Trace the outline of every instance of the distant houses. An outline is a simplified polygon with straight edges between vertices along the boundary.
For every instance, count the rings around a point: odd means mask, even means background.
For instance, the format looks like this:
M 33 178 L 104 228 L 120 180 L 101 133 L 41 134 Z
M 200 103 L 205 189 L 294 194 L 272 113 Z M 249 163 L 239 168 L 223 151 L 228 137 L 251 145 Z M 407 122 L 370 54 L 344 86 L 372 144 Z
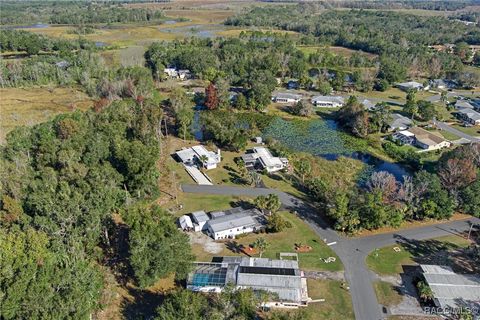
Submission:
M 249 150 L 242 156 L 242 160 L 243 160 L 247 169 L 256 169 L 265 170 L 270 173 L 278 171 L 283 169 L 288 166 L 288 159 L 278 157 L 274 157 L 267 148 L 263 147 L 254 147 L 253 149 Z
M 391 113 L 391 118 L 388 124 L 389 131 L 405 130 L 412 126 L 413 122 L 412 120 L 402 115 L 397 113 L 393 113 L 392 115 Z
M 197 145 L 189 148 L 186 148 L 176 152 L 177 157 L 180 159 L 183 164 L 188 165 L 199 165 L 208 170 L 216 168 L 217 164 L 221 162 L 221 158 L 220 149 L 216 152 L 208 151 L 205 147 L 201 145 Z
M 286 92 L 277 92 L 279 93 L 274 93 L 272 96 L 272 101 L 276 103 L 298 103 L 302 98 L 303 97 L 299 94 L 297 94 Z
M 164 72 L 169 78 L 182 80 L 186 80 L 191 78 L 191 72 L 188 70 L 179 70 L 175 68 L 166 68 L 165 67 Z
M 410 82 L 397 83 L 395 86 L 401 90 L 406 92 L 412 90 L 423 90 L 424 88 L 423 84 L 418 82 L 412 81 L 408 81 Z
M 220 293 L 227 285 L 231 285 L 235 288 L 242 289 L 250 288 L 256 291 L 266 291 L 272 294 L 268 301 L 264 301 L 263 307 L 278 308 L 297 308 L 301 306 L 306 306 L 311 300 L 308 296 L 308 292 L 307 281 L 299 267 L 298 261 L 294 260 L 275 260 L 263 258 L 247 257 L 216 257 L 210 262 L 195 262 L 194 269 L 188 276 L 187 281 L 187 289 L 200 292 L 213 292 Z
M 208 214 L 203 211 L 199 211 L 186 215 L 181 216 L 178 221 L 181 228 L 186 231 L 204 232 L 215 240 L 232 239 L 241 234 L 256 232 L 265 228 L 264 219 L 262 213 L 256 209 L 243 209 L 239 207 L 227 210 L 210 212 Z
M 417 127 L 412 127 L 411 129 L 399 131 L 392 135 L 393 139 L 403 144 L 407 144 L 416 146 L 427 151 L 438 150 L 444 148 L 450 147 L 451 143 L 443 138 L 428 131 L 424 129 Z
M 342 107 L 345 103 L 345 101 L 343 97 L 339 96 L 326 96 L 318 95 L 320 96 L 316 96 L 312 97 L 311 102 L 315 107 L 334 108 L 338 107 Z

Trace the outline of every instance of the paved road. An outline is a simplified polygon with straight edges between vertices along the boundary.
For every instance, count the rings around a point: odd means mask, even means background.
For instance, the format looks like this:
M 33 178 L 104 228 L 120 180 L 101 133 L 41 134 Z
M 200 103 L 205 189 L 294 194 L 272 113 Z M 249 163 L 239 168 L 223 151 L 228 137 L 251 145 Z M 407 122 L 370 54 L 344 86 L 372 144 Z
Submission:
M 316 210 L 309 204 L 289 194 L 275 189 L 259 188 L 246 188 L 230 186 L 215 186 L 182 185 L 182 191 L 189 193 L 198 193 L 243 196 L 254 196 L 272 194 L 277 194 L 285 209 L 295 211 L 308 223 L 320 237 L 328 242 L 338 242 L 331 247 L 340 258 L 345 268 L 345 278 L 349 284 L 356 320 L 376 320 L 385 318 L 375 294 L 372 283 L 374 276 L 365 263 L 365 258 L 372 250 L 397 243 L 434 238 L 447 235 L 458 234 L 469 229 L 472 223 L 480 224 L 480 219 L 475 218 L 409 229 L 366 237 L 348 238 L 341 236 L 329 227 L 328 223 L 316 214 Z
M 454 128 L 443 122 L 438 121 L 434 121 L 434 125 L 441 129 L 449 132 L 462 138 L 464 138 L 472 142 L 480 142 L 480 139 L 473 136 L 467 134 L 459 130 Z

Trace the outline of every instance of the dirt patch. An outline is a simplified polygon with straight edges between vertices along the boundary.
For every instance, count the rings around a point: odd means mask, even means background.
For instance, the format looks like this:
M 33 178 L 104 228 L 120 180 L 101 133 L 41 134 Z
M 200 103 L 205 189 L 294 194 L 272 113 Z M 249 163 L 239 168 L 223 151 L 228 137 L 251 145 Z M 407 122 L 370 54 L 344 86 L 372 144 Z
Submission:
M 295 248 L 294 248 L 296 252 L 304 253 L 305 252 L 310 252 L 312 249 L 312 247 L 307 245 L 302 245 L 300 246 L 295 246 Z
M 223 247 L 222 243 L 218 243 L 206 235 L 200 232 L 196 232 L 194 233 L 189 233 L 190 243 L 191 244 L 200 244 L 205 252 L 212 254 L 217 254 L 222 252 L 223 248 Z

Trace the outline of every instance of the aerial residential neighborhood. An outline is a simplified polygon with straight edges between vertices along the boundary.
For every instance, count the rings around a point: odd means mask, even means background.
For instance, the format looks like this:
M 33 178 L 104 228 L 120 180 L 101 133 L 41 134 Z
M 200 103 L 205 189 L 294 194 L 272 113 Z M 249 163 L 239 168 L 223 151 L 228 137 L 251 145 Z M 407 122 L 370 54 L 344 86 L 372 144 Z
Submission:
M 141 0 L 77 1 L 1 0 L 0 5 L 0 319 L 177 320 L 480 320 L 480 4 L 478 0 Z

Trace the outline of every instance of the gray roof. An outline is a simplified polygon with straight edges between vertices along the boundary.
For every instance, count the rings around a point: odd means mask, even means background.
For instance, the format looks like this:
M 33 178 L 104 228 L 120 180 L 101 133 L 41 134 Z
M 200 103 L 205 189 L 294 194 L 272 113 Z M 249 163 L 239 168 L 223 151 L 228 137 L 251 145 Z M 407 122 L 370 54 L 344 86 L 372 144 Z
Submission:
M 477 308 L 480 307 L 480 281 L 480 275 L 467 275 L 454 273 L 451 268 L 442 266 L 421 265 L 424 278 L 431 289 L 438 306 L 443 308 L 448 307 L 454 308 L 463 306 L 461 304 L 471 304 L 476 305 Z
M 255 218 L 250 211 L 254 210 L 247 210 L 245 211 L 236 213 L 226 214 L 223 216 L 214 218 L 208 221 L 207 223 L 213 232 L 219 232 L 235 228 L 260 226 L 260 224 Z
M 457 100 L 455 104 L 455 106 L 457 109 L 466 108 L 473 109 L 474 107 L 469 101 L 465 100 Z
M 312 97 L 312 102 L 315 103 L 315 101 L 328 102 L 334 102 L 342 104 L 344 103 L 344 98 L 340 96 L 326 96 L 318 95 L 320 96 L 316 96 Z
M 302 98 L 303 97 L 299 94 L 290 93 L 286 92 L 281 92 L 277 93 L 274 93 L 273 96 L 275 98 L 285 99 L 289 99 L 298 100 Z
M 408 118 L 397 113 L 393 113 L 392 115 L 391 113 L 391 119 L 392 119 L 389 124 L 389 126 L 393 129 L 405 127 L 408 127 L 412 125 L 412 120 Z
M 206 213 L 203 211 L 195 211 L 197 212 L 192 212 L 191 214 L 196 223 L 204 222 L 210 220 Z
M 465 115 L 470 119 L 474 121 L 480 121 L 480 113 L 477 112 L 472 109 L 468 108 L 463 108 L 457 111 L 457 112 Z

